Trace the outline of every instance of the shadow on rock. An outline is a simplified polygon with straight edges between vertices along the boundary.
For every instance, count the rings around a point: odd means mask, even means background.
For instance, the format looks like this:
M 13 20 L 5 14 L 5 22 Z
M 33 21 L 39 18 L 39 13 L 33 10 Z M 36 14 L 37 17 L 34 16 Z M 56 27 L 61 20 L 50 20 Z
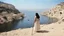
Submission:
M 4 32 L 8 32 L 9 31 L 14 30 L 15 26 L 17 26 L 17 25 L 20 20 L 15 20 L 15 21 L 3 24 L 0 24 L 0 33 Z

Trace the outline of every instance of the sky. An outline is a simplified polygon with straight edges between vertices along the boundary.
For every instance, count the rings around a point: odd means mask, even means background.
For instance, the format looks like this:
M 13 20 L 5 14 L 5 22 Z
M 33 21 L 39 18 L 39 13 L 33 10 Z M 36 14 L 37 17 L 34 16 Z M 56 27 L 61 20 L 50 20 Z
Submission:
M 48 9 L 56 5 L 57 4 L 61 3 L 59 2 L 64 2 L 64 0 L 0 0 L 1 1 L 12 4 L 18 9 L 23 10 L 29 10 L 42 9 Z

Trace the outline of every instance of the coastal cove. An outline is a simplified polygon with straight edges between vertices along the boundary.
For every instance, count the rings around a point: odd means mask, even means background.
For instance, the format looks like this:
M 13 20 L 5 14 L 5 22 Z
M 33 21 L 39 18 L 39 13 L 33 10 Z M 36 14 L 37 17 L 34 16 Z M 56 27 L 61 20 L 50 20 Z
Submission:
M 17 29 L 21 28 L 21 29 L 25 28 L 29 28 L 33 27 L 34 18 L 36 11 L 32 11 L 22 10 L 24 11 L 19 11 L 25 14 L 25 17 L 23 19 L 14 21 L 9 23 L 0 25 L 0 31 L 8 31 Z M 59 21 L 55 18 L 48 18 L 50 17 L 40 15 L 40 13 L 43 11 L 39 12 L 41 11 L 36 12 L 39 13 L 40 17 L 40 23 L 41 25 L 46 24 L 47 25 L 49 23 L 53 23 Z
M 64 36 L 64 0 L 0 0 L 0 36 Z

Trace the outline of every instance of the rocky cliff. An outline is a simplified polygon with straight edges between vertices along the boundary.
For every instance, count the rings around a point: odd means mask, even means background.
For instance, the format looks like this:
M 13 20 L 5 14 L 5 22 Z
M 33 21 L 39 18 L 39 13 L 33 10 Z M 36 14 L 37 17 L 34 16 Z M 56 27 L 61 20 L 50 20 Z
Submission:
M 14 8 L 16 7 L 11 4 L 5 3 L 0 1 L 0 24 L 2 24 L 6 22 L 9 22 L 15 20 L 22 19 L 23 16 L 24 18 L 24 14 L 19 12 L 16 8 Z
M 64 2 L 60 2 L 62 3 L 56 5 L 56 6 L 49 10 L 44 12 L 44 13 L 41 14 L 49 17 L 53 17 L 58 19 L 61 20 L 61 19 L 64 20 Z

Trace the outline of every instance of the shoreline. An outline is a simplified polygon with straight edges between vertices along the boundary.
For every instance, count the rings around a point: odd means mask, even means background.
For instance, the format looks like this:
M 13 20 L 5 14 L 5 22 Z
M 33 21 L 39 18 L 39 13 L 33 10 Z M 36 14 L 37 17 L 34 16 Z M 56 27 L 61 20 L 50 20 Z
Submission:
M 60 36 L 64 36 L 64 16 L 63 18 L 64 14 L 63 16 L 64 12 L 63 14 L 64 10 L 63 12 L 64 9 L 60 8 L 63 7 L 60 5 L 64 3 L 64 2 L 62 3 L 59 5 L 58 5 L 54 8 L 49 11 L 46 12 L 41 15 L 46 15 L 46 16 L 54 18 L 53 17 L 60 19 L 58 21 L 54 23 L 50 23 L 45 25 L 40 25 L 40 29 L 41 28 L 39 32 L 37 33 L 36 31 L 35 33 L 33 29 L 33 35 L 32 34 L 32 28 L 27 28 L 23 29 L 19 28 L 20 29 L 13 30 L 6 32 L 4 32 L 0 33 L 0 36 Z M 64 5 L 63 4 L 63 6 L 64 6 Z M 59 7 L 58 8 L 58 6 L 59 6 Z M 61 9 L 62 10 L 60 10 L 60 9 Z M 60 12 L 61 11 L 61 14 Z M 42 17 L 42 19 L 43 19 L 43 18 Z
M 33 36 L 39 36 L 39 35 L 44 36 L 64 36 L 64 22 L 61 22 L 59 25 L 59 22 L 55 22 L 57 23 L 53 23 L 46 25 L 40 25 L 41 29 L 40 29 L 42 32 L 37 33 L 33 31 Z M 32 28 L 27 28 L 23 29 L 19 28 L 19 29 L 6 32 L 0 33 L 0 36 L 32 36 L 31 33 L 32 35 Z

